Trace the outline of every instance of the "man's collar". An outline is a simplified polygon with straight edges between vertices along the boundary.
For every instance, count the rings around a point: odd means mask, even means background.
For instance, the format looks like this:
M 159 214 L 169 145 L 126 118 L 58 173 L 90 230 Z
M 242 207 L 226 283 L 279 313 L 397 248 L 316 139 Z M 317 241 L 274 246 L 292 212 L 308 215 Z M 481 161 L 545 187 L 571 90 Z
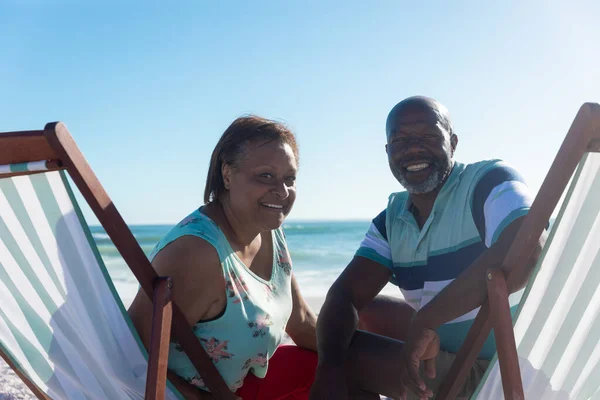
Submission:
M 455 161 L 451 171 L 448 177 L 442 186 L 436 197 L 434 205 L 438 202 L 438 199 L 447 197 L 458 183 L 460 179 L 461 174 L 464 169 L 464 164 Z M 398 215 L 398 218 L 411 214 L 412 216 L 411 209 L 413 205 L 410 194 L 408 194 L 405 201 L 401 211 Z

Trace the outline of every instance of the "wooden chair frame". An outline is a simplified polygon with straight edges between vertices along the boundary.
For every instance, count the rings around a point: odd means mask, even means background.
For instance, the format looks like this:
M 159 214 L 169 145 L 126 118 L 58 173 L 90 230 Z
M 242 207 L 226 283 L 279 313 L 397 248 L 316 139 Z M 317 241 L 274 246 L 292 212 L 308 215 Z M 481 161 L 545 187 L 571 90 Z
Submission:
M 492 328 L 494 329 L 504 395 L 506 399 L 524 399 L 524 395 L 513 328 L 513 323 L 510 312 L 507 287 L 511 287 L 519 273 L 523 272 L 532 253 L 564 191 L 584 154 L 588 152 L 600 152 L 600 105 L 593 103 L 586 103 L 579 110 L 524 221 L 502 263 L 503 269 L 511 271 L 506 277 L 499 268 L 489 268 L 488 273 L 488 298 L 481 308 L 452 366 L 441 387 L 436 399 L 455 399 Z
M 73 181 L 140 284 L 145 293 L 153 300 L 153 318 L 146 391 L 146 399 L 164 399 L 165 392 L 169 342 L 171 334 L 179 342 L 216 399 L 231 399 L 235 398 L 193 332 L 191 327 L 176 304 L 172 304 L 171 298 L 172 280 L 158 276 L 125 222 L 110 199 L 90 167 L 64 124 L 60 122 L 46 124 L 44 130 L 0 133 L 0 165 L 14 164 L 45 160 L 49 170 L 65 170 Z M 0 351 L 0 355 L 39 399 L 50 399 L 32 381 L 15 367 L 7 355 Z M 27 171 L 2 176 L 28 175 L 47 171 Z

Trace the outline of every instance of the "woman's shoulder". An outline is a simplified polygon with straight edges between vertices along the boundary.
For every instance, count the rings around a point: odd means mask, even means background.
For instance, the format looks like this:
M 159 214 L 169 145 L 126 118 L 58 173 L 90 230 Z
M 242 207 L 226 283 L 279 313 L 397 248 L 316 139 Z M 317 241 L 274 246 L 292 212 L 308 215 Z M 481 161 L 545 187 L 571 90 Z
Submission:
M 224 237 L 216 223 L 198 209 L 193 212 L 184 218 L 178 223 L 164 236 L 163 236 L 149 256 L 151 260 L 166 247 L 171 244 L 177 242 L 177 247 L 185 250 L 188 245 L 192 247 L 201 249 L 209 247 L 214 247 L 220 255 L 221 254 L 223 245 Z
M 202 212 L 202 208 L 200 208 L 195 210 L 190 214 L 180 221 L 173 229 L 182 230 L 186 231 L 187 230 L 197 231 L 210 233 L 214 233 L 220 231 L 220 229 L 216 223 L 208 216 Z
M 283 229 L 283 227 L 279 227 L 279 228 L 272 230 L 271 233 L 272 234 L 274 239 L 277 246 L 278 247 L 283 248 L 287 248 L 287 244 L 286 235 Z
M 226 301 L 225 292 L 225 283 L 219 255 L 212 244 L 200 237 L 193 235 L 183 235 L 163 246 L 153 259 L 152 264 L 158 275 L 171 277 L 175 288 L 174 299 L 190 323 L 197 321 L 208 313 L 215 302 L 221 304 Z
M 292 269 L 292 263 L 291 258 L 287 244 L 285 235 L 284 231 L 281 227 L 272 231 L 271 231 L 274 238 L 274 242 L 276 247 L 275 251 L 276 257 L 275 262 L 280 269 L 285 273 L 281 275 L 285 279 L 289 279 L 291 275 Z
M 173 227 L 170 232 L 163 237 L 150 255 L 152 263 L 156 269 L 165 274 L 178 276 L 180 279 L 185 276 L 186 282 L 195 278 L 208 278 L 222 275 L 221 266 L 222 248 L 210 223 L 206 222 L 201 213 L 194 212 Z

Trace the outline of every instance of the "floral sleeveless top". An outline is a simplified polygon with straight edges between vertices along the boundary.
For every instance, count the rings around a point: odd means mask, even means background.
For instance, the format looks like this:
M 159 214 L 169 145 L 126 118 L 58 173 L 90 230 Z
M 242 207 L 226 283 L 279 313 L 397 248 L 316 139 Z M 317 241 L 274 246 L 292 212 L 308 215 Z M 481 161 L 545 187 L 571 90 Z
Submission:
M 263 378 L 266 374 L 269 360 L 280 343 L 292 310 L 291 283 L 291 262 L 282 228 L 272 231 L 273 247 L 273 265 L 271 279 L 267 281 L 254 274 L 235 254 L 222 231 L 209 217 L 196 210 L 177 225 L 162 238 L 150 255 L 151 260 L 167 245 L 180 237 L 188 235 L 200 237 L 214 246 L 219 256 L 226 284 L 227 304 L 223 313 L 214 319 L 199 322 L 192 327 L 196 335 L 228 386 L 234 392 L 242 386 L 244 379 L 249 371 L 259 378 Z M 209 390 L 178 343 L 171 341 L 169 353 L 168 368 L 191 384 L 203 390 Z

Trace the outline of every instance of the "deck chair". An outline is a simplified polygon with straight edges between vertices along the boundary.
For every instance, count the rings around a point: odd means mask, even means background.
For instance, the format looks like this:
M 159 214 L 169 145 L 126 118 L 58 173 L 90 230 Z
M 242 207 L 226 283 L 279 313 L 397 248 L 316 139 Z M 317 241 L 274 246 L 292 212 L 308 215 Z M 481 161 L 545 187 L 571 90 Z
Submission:
M 482 307 L 439 392 L 435 399 L 454 399 L 492 328 L 496 339 L 497 352 L 473 398 L 480 399 L 577 399 L 600 398 L 600 105 L 587 103 L 581 107 L 534 201 L 503 262 L 504 266 L 512 266 L 511 272 L 507 277 L 498 269 L 488 269 L 488 299 Z M 544 248 L 528 284 L 513 323 L 509 308 L 507 288 L 518 271 L 523 270 L 564 191 L 570 181 L 570 185 Z
M 216 398 L 230 399 L 234 398 L 178 308 L 171 300 L 172 283 L 169 278 L 158 277 L 139 245 L 83 157 L 63 123 L 50 123 L 41 131 L 0 133 L 0 354 L 39 399 L 179 399 L 183 398 L 166 379 L 166 373 L 170 335 L 180 343 Z M 154 305 L 153 324 L 149 354 L 142 344 L 112 283 L 69 185 L 68 176 L 72 179 Z

